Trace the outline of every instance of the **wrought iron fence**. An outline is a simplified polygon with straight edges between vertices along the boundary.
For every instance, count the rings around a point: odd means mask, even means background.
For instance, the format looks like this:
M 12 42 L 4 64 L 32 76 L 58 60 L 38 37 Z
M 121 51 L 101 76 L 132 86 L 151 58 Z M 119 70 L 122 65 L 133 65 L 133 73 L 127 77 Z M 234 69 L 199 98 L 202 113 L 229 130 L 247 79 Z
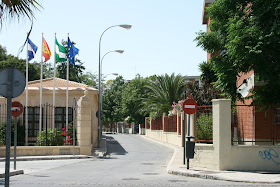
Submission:
M 28 145 L 35 145 L 37 141 L 39 131 L 41 128 L 43 136 L 41 134 L 40 140 L 41 144 L 46 145 L 51 145 L 52 139 L 56 138 L 55 134 L 60 134 L 64 136 L 64 140 L 66 135 L 65 133 L 66 129 L 66 107 L 59 107 L 46 103 L 42 105 L 42 110 L 41 127 L 39 129 L 40 119 L 40 106 L 32 106 L 28 107 Z M 23 106 L 23 113 L 17 118 L 18 126 L 17 134 L 18 136 L 18 145 L 25 145 L 25 139 L 26 133 L 25 135 L 26 112 L 26 108 L 27 107 Z M 7 114 L 7 104 L 0 104 L 0 146 L 5 145 L 5 137 Z M 68 117 L 68 124 L 71 124 L 73 120 L 73 109 L 69 106 Z M 12 137 L 13 135 L 13 125 L 12 127 Z M 12 118 L 12 126 L 14 120 Z M 56 110 L 54 115 L 53 110 Z M 13 137 L 12 139 L 12 145 L 13 143 Z M 72 141 L 67 143 L 73 143 Z

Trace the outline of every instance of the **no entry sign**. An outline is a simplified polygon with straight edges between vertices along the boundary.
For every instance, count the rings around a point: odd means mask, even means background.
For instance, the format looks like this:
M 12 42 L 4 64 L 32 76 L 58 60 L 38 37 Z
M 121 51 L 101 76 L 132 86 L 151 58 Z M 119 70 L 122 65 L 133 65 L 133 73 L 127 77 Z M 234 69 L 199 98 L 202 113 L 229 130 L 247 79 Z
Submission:
M 194 99 L 186 99 L 183 103 L 183 111 L 187 114 L 192 114 L 196 112 L 197 110 L 197 104 Z
M 13 102 L 12 103 L 12 108 L 11 106 L 12 111 L 12 115 L 13 117 L 17 117 L 20 116 L 23 110 L 23 106 L 20 102 L 16 101 L 15 101 Z

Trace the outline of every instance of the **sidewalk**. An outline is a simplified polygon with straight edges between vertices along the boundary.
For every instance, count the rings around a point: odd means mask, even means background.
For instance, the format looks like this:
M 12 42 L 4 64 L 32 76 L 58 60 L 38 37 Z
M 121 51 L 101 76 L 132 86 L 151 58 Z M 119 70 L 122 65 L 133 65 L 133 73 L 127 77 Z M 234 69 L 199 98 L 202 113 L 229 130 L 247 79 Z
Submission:
M 173 149 L 174 153 L 167 167 L 167 172 L 170 174 L 201 178 L 208 179 L 220 180 L 229 181 L 239 182 L 256 183 L 280 183 L 280 172 L 276 173 L 277 172 L 264 172 L 242 171 L 226 171 L 212 170 L 205 168 L 190 167 L 188 171 L 186 165 L 183 165 L 183 148 L 181 147 L 170 144 L 155 140 L 145 136 L 140 136 L 146 139 L 169 147 Z

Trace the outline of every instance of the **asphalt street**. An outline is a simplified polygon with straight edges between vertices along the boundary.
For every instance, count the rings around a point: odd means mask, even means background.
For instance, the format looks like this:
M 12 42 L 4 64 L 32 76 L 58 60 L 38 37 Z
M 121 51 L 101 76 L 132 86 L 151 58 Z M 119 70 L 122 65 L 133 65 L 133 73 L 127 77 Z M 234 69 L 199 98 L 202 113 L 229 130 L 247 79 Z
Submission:
M 148 140 L 143 138 L 139 135 L 132 135 L 118 134 L 116 135 L 106 135 L 108 151 L 111 154 L 105 158 L 93 158 L 76 160 L 59 160 L 37 161 L 23 161 L 17 162 L 17 167 L 24 170 L 25 174 L 10 177 L 10 186 L 21 187 L 39 187 L 84 186 L 169 186 L 216 186 L 278 186 L 280 185 L 266 184 L 262 184 L 242 183 L 204 179 L 173 175 L 167 174 L 166 167 L 173 154 L 173 150 L 165 146 Z M 0 185 L 4 185 L 4 179 L 0 179 Z M 4 163 L 0 163 L 0 167 L 4 167 Z M 13 167 L 12 162 L 10 167 Z

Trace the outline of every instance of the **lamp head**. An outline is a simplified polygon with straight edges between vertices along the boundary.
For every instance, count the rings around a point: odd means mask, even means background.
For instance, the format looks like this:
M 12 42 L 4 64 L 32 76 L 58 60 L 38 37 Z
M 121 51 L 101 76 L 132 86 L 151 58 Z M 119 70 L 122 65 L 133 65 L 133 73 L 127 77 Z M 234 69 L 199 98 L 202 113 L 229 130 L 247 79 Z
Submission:
M 133 25 L 128 25 L 124 24 L 122 25 L 118 25 L 121 27 L 126 29 L 130 29 L 132 26 Z
M 121 54 L 125 51 L 123 50 L 115 50 L 115 52 L 117 52 Z

